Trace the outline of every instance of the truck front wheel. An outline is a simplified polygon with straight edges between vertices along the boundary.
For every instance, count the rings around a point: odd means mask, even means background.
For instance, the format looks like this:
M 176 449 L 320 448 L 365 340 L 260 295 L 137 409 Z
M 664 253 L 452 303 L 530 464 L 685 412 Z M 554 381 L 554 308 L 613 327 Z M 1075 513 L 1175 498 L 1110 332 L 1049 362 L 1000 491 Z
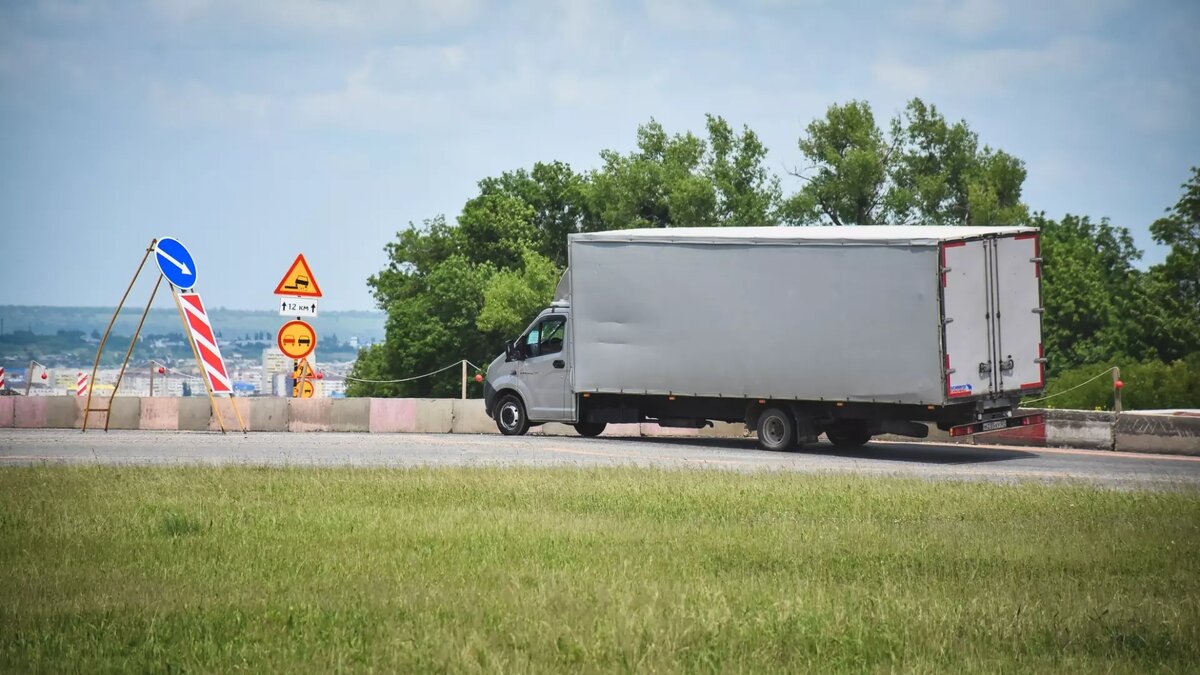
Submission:
M 588 437 L 595 437 L 600 435 L 606 428 L 606 423 L 602 422 L 581 422 L 573 425 L 575 429 L 581 436 Z
M 523 404 L 518 396 L 509 394 L 500 399 L 496 408 L 496 421 L 498 429 L 502 434 L 512 436 L 525 434 L 530 427 L 530 423 Z
M 769 407 L 759 415 L 757 426 L 757 437 L 759 446 L 764 450 L 773 451 L 786 451 L 792 449 L 796 441 L 796 424 L 794 418 L 788 411 L 775 407 Z

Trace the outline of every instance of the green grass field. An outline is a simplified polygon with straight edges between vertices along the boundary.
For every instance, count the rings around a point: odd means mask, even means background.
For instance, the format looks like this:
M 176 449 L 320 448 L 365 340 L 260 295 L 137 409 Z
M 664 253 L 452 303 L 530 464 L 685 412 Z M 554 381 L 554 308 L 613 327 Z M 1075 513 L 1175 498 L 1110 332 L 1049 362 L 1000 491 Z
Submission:
M 36 467 L 0 469 L 0 670 L 30 672 L 559 671 L 952 671 L 1195 672 L 1200 666 L 1200 494 L 1104 491 L 1085 487 L 1007 486 L 847 477 L 626 469 L 584 471 L 519 469 L 384 470 Z

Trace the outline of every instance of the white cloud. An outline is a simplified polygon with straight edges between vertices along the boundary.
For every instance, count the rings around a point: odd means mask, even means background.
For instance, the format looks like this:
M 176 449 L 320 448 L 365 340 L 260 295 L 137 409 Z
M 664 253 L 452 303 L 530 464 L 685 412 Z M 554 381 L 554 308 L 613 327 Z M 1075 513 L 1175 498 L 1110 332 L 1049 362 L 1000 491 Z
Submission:
M 181 86 L 156 83 L 149 88 L 149 103 L 152 115 L 162 124 L 169 127 L 213 127 L 230 125 L 262 127 L 278 109 L 278 103 L 269 97 L 260 94 L 236 92 L 230 93 L 220 92 L 196 82 L 191 82 Z
M 1128 0 L 921 0 L 907 12 L 909 18 L 919 24 L 928 25 L 961 38 L 980 39 L 1010 30 L 1017 30 L 1024 34 L 1052 35 L 1085 31 L 1096 27 L 1130 4 Z
M 708 31 L 715 32 L 733 29 L 737 22 L 737 15 L 726 8 L 720 8 L 705 0 L 644 0 L 646 14 L 651 23 L 660 28 L 672 31 Z
M 923 61 L 884 58 L 875 63 L 873 71 L 877 84 L 906 96 L 924 93 L 952 92 L 962 95 L 987 96 L 1004 95 L 1019 89 L 1025 90 L 1049 83 L 1078 79 L 1084 71 L 1094 71 L 1114 54 L 1112 47 L 1101 40 L 1084 37 L 1059 37 L 1042 47 L 1022 48 L 969 49 L 927 56 Z

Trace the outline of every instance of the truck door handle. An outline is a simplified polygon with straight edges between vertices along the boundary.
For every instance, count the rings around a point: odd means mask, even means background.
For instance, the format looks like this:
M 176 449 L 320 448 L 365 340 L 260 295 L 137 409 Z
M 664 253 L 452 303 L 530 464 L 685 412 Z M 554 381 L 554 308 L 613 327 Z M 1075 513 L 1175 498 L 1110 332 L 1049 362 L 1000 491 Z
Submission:
M 565 368 L 565 361 L 560 359 L 558 360 L 554 360 L 552 364 L 554 368 L 559 369 Z

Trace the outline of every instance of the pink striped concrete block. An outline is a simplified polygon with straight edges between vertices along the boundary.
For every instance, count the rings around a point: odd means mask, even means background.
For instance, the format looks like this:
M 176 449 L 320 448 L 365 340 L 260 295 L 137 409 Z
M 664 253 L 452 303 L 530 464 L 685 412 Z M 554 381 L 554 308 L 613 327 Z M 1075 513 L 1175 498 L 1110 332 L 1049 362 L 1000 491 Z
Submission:
M 0 428 L 11 428 L 14 426 L 15 402 L 19 397 L 14 396 L 0 396 Z
M 372 398 L 370 403 L 369 422 L 369 432 L 374 433 L 391 433 L 406 432 L 411 433 L 417 430 L 417 403 L 415 399 L 390 399 Z
M 47 412 L 49 397 L 42 397 L 18 397 L 14 403 L 14 428 L 47 428 Z

